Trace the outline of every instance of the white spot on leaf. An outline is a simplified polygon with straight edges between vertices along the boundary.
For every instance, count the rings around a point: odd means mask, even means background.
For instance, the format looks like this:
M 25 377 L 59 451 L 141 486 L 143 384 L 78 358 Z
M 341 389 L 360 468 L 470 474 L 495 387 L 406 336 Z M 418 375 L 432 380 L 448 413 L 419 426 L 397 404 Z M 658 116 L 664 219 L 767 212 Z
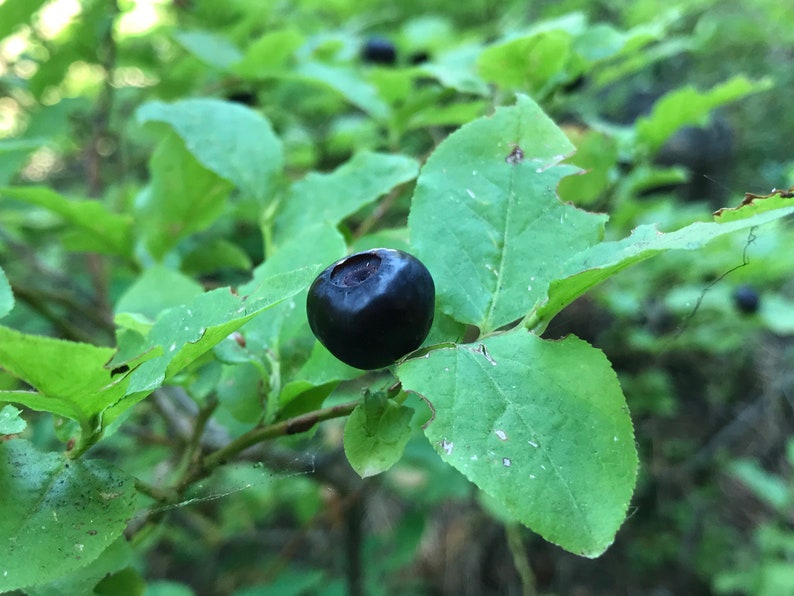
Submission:
M 503 458 L 502 460 L 503 466 L 508 467 L 510 467 L 512 464 L 511 460 L 508 458 Z
M 444 452 L 448 455 L 451 455 L 453 450 L 453 442 L 449 441 L 448 441 L 444 438 L 441 443 L 441 447 Z
M 500 440 L 505 441 L 507 440 L 507 436 L 505 432 L 502 430 L 496 430 L 494 431 L 496 435 Z
M 471 199 L 475 199 L 476 197 L 473 191 L 472 190 L 467 188 L 466 191 L 466 192 L 469 196 Z

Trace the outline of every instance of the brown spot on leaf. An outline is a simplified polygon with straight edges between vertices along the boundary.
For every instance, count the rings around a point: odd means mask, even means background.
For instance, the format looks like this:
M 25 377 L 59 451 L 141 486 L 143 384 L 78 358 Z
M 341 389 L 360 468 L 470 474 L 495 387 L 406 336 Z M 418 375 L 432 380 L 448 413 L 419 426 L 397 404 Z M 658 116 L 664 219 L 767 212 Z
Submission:
M 510 154 L 505 158 L 506 163 L 512 165 L 516 165 L 522 162 L 524 158 L 524 154 L 522 149 L 517 145 L 515 145 L 512 150 Z
M 777 196 L 784 198 L 794 198 L 794 185 L 787 190 L 779 189 L 773 189 L 772 192 L 766 195 L 762 195 L 751 193 L 745 193 L 745 196 L 742 202 L 737 207 L 731 208 L 721 208 L 714 213 L 715 216 L 720 217 L 724 212 L 735 211 L 743 207 L 750 205 L 757 200 L 768 199 Z

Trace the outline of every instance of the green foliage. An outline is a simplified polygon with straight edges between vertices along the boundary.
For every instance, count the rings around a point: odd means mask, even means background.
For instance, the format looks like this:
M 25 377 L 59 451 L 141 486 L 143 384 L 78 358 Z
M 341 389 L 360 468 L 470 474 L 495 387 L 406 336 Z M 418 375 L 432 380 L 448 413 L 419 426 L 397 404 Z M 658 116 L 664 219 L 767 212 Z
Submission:
M 555 189 L 561 177 L 576 171 L 569 166 L 555 165 L 573 149 L 563 134 L 528 97 L 520 96 L 516 108 L 504 108 L 488 119 L 481 119 L 463 127 L 440 145 L 427 162 L 418 180 L 409 220 L 411 243 L 436 280 L 439 308 L 460 322 L 475 325 L 485 334 L 522 317 L 543 295 L 549 282 L 557 276 L 562 263 L 599 239 L 603 232 L 604 216 L 586 213 L 556 199 Z M 554 250 L 537 250 L 544 246 L 554 246 Z M 565 236 L 565 242 L 559 243 L 560 234 Z
M 714 587 L 717 593 L 734 593 L 738 591 L 766 596 L 790 593 L 794 574 L 794 565 L 791 560 L 794 550 L 794 533 L 783 521 L 771 521 L 758 527 L 754 536 L 754 544 L 745 547 L 735 554 L 737 567 L 723 570 L 715 577 Z M 784 521 L 794 503 L 794 491 L 789 478 L 769 473 L 753 461 L 744 459 L 731 462 L 730 473 L 751 489 L 755 496 L 764 502 Z M 787 460 L 789 471 L 794 468 L 794 441 L 789 440 L 787 447 Z
M 637 459 L 632 426 L 617 379 L 603 355 L 576 337 L 557 342 L 543 341 L 525 330 L 486 339 L 475 347 L 462 346 L 434 351 L 428 359 L 408 360 L 397 371 L 406 388 L 424 394 L 430 403 L 434 414 L 425 431 L 441 457 L 487 492 L 507 513 L 567 550 L 594 558 L 608 547 L 625 516 L 636 478 Z
M 384 396 L 376 394 L 366 394 L 362 403 L 357 406 L 348 418 L 345 425 L 345 453 L 351 465 L 361 477 L 369 477 L 387 470 L 400 459 L 411 434 L 410 422 L 413 414 L 413 409 L 398 404 Z
M 99 461 L 71 461 L 56 453 L 39 453 L 30 442 L 19 439 L 0 444 L 0 487 L 4 495 L 4 516 L 0 529 L 7 542 L 0 588 L 5 591 L 51 581 L 83 567 L 99 557 L 121 534 L 134 511 L 136 494 L 132 478 Z
M 473 543 L 490 571 L 514 561 L 500 592 L 534 591 L 535 552 L 560 554 L 518 532 L 519 525 L 574 554 L 595 558 L 612 546 L 625 574 L 665 568 L 677 557 L 720 592 L 781 593 L 791 584 L 790 477 L 765 470 L 747 456 L 718 469 L 723 433 L 709 424 L 731 418 L 758 389 L 749 384 L 748 347 L 774 336 L 775 367 L 786 369 L 794 318 L 790 291 L 792 190 L 740 196 L 708 218 L 717 203 L 696 184 L 733 170 L 746 172 L 738 190 L 794 185 L 788 139 L 763 138 L 757 120 L 741 132 L 757 154 L 734 165 L 725 138 L 702 140 L 710 125 L 739 129 L 750 107 L 774 106 L 793 81 L 779 50 L 736 3 L 715 0 L 671 8 L 652 1 L 595 10 L 590 3 L 443 3 L 433 15 L 419 2 L 235 2 L 112 3 L 84 0 L 75 18 L 56 28 L 50 2 L 0 2 L 0 466 L 1 589 L 31 594 L 128 593 L 345 593 L 385 594 L 480 591 L 484 585 L 425 585 L 414 571 L 434 567 L 426 553 L 456 553 Z M 306 289 L 320 269 L 355 250 L 384 245 L 410 251 L 423 261 L 435 279 L 435 320 L 425 345 L 385 370 L 364 373 L 338 362 L 312 336 L 305 317 Z M 713 470 L 749 489 L 770 512 L 745 548 L 730 553 L 731 536 L 704 537 L 685 558 L 675 536 L 706 536 L 697 525 L 711 486 L 699 486 L 698 473 Z M 362 63 L 360 48 L 374 34 L 391 37 L 399 55 L 395 66 Z M 730 293 L 739 282 L 763 289 L 757 314 L 737 314 Z M 691 482 L 678 508 L 646 507 L 683 477 Z M 453 531 L 429 513 L 450 500 L 466 510 Z M 758 1 L 753 8 L 773 25 L 783 19 L 778 3 Z M 162 559 L 191 570 L 165 575 L 149 563 Z M 684 204 L 662 185 L 687 185 L 692 202 Z M 566 594 L 582 587 L 573 579 L 540 590 Z M 784 114 L 772 129 L 789 131 L 794 120 Z M 322 529 L 331 539 L 316 549 L 309 543 Z M 762 385 L 766 401 L 771 387 L 785 388 L 785 377 Z M 789 29 L 777 28 L 782 43 L 794 40 Z M 583 309 L 585 325 L 566 325 Z M 444 579 L 472 574 L 445 568 Z M 192 576 L 193 588 L 168 580 Z M 725 41 L 722 26 L 741 33 Z
M 691 87 L 681 88 L 661 98 L 654 106 L 651 114 L 638 120 L 636 127 L 638 143 L 652 151 L 660 149 L 666 140 L 682 126 L 703 124 L 713 109 L 750 94 L 767 90 L 772 86 L 769 79 L 753 82 L 742 76 L 738 76 L 703 93 Z

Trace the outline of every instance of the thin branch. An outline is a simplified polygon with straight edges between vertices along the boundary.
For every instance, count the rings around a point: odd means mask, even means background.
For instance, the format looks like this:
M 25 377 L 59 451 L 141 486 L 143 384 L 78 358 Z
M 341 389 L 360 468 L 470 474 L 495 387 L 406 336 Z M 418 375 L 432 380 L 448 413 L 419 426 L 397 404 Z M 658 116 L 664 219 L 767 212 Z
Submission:
M 88 196 L 93 197 L 101 197 L 105 191 L 105 178 L 103 170 L 104 159 L 102 146 L 109 136 L 111 115 L 113 108 L 115 94 L 113 79 L 117 56 L 117 46 L 113 35 L 115 20 L 119 13 L 119 8 L 116 0 L 112 0 L 106 4 L 108 12 L 104 24 L 105 29 L 99 42 L 97 52 L 100 64 L 105 74 L 103 85 L 98 95 L 92 118 L 92 129 L 91 138 L 86 149 L 85 158 L 87 172 Z M 108 298 L 109 290 L 107 263 L 100 255 L 91 253 L 86 256 L 86 265 L 93 284 L 95 299 L 102 313 L 111 312 L 111 306 Z
M 525 545 L 523 540 L 521 527 L 516 523 L 507 523 L 505 529 L 508 545 L 512 555 L 514 564 L 521 580 L 523 596 L 536 596 L 537 592 L 535 576 L 529 562 Z
M 176 486 L 177 493 L 182 493 L 185 489 L 198 480 L 207 476 L 218 466 L 235 457 L 248 448 L 260 443 L 279 437 L 307 432 L 319 423 L 328 420 L 348 416 L 360 402 L 358 400 L 321 409 L 298 416 L 270 425 L 256 428 L 242 435 L 224 447 L 204 457 Z

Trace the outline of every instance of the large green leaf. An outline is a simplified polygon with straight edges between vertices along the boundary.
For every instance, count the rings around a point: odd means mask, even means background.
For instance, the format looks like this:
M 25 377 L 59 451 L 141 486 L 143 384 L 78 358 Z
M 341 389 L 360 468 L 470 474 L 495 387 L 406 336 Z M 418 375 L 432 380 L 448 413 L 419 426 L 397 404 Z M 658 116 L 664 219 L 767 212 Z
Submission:
M 404 388 L 421 394 L 430 404 L 434 414 L 424 431 L 441 458 L 459 470 L 503 507 L 508 514 L 552 542 L 578 555 L 597 557 L 613 542 L 616 532 L 624 520 L 636 480 L 638 461 L 630 417 L 616 376 L 603 354 L 574 336 L 559 342 L 547 341 L 523 330 L 487 338 L 482 343 L 435 350 L 425 358 L 408 360 L 396 370 Z
M 412 245 L 435 279 L 439 307 L 460 322 L 476 325 L 484 331 L 493 330 L 524 316 L 536 302 L 544 298 L 549 281 L 557 278 L 565 262 L 600 239 L 605 218 L 560 202 L 555 191 L 560 178 L 577 170 L 557 163 L 574 149 L 565 136 L 531 99 L 520 95 L 516 106 L 498 109 L 493 116 L 470 123 L 448 137 L 435 151 L 422 169 L 414 195 L 409 220 Z
M 163 353 L 144 363 L 133 372 L 128 392 L 132 396 L 119 405 L 124 409 L 150 392 L 221 341 L 231 333 L 259 314 L 306 288 L 317 272 L 318 267 L 308 267 L 262 279 L 249 295 L 237 296 L 228 288 L 220 288 L 200 295 L 188 303 L 165 311 L 151 328 L 141 350 L 145 352 L 161 349 Z
M 157 260 L 161 259 L 184 238 L 193 233 L 209 227 L 222 213 L 231 189 L 231 184 L 214 172 L 204 167 L 186 147 L 184 142 L 175 133 L 169 133 L 159 144 L 150 161 L 152 179 L 151 186 L 140 194 L 136 202 L 136 222 L 150 252 Z
M 86 429 L 92 424 L 92 419 L 124 395 L 128 379 L 123 375 L 114 375 L 106 365 L 116 353 L 114 349 L 41 336 L 25 334 L 5 327 L 0 327 L 0 367 L 32 386 L 36 391 L 0 391 L 0 400 L 21 404 L 33 409 L 50 412 L 76 420 Z
M 329 174 L 313 173 L 292 185 L 286 198 L 283 207 L 276 220 L 276 238 L 280 244 L 313 225 L 326 224 L 336 225 L 345 218 L 389 191 L 395 186 L 412 180 L 417 175 L 418 165 L 414 159 L 404 156 L 362 152 Z
M 667 233 L 660 232 L 655 225 L 642 225 L 633 230 L 630 236 L 618 241 L 600 243 L 572 257 L 565 265 L 558 278 L 549 287 L 547 300 L 534 313 L 533 324 L 545 325 L 564 307 L 596 285 L 632 265 L 668 250 L 697 250 L 716 238 L 778 220 L 794 212 L 794 198 L 783 197 L 779 192 L 769 197 L 761 197 L 747 202 L 739 208 L 720 210 L 715 217 L 716 222 L 697 222 L 675 231 Z
M 40 453 L 27 441 L 17 439 L 0 443 L 0 492 L 3 496 L 3 514 L 0 518 L 0 535 L 3 541 L 3 555 L 0 564 L 0 591 L 4 592 L 50 581 L 89 564 L 120 537 L 135 508 L 136 493 L 133 479 L 103 462 L 86 460 L 70 460 L 57 453 Z
M 48 188 L 42 187 L 7 187 L 0 189 L 0 196 L 17 200 L 42 207 L 60 216 L 69 227 L 65 242 L 70 250 L 96 252 L 106 254 L 128 256 L 132 253 L 132 216 L 112 213 L 103 203 L 97 200 L 83 200 L 67 198 Z
M 283 152 L 281 140 L 274 133 L 269 121 L 262 115 L 242 105 L 214 99 L 187 99 L 171 104 L 154 101 L 143 105 L 136 112 L 137 120 L 142 123 L 154 121 L 168 124 L 183 140 L 187 148 L 204 168 L 231 182 L 245 194 L 258 199 L 267 199 L 272 189 L 270 184 L 273 176 L 281 171 L 283 163 Z

